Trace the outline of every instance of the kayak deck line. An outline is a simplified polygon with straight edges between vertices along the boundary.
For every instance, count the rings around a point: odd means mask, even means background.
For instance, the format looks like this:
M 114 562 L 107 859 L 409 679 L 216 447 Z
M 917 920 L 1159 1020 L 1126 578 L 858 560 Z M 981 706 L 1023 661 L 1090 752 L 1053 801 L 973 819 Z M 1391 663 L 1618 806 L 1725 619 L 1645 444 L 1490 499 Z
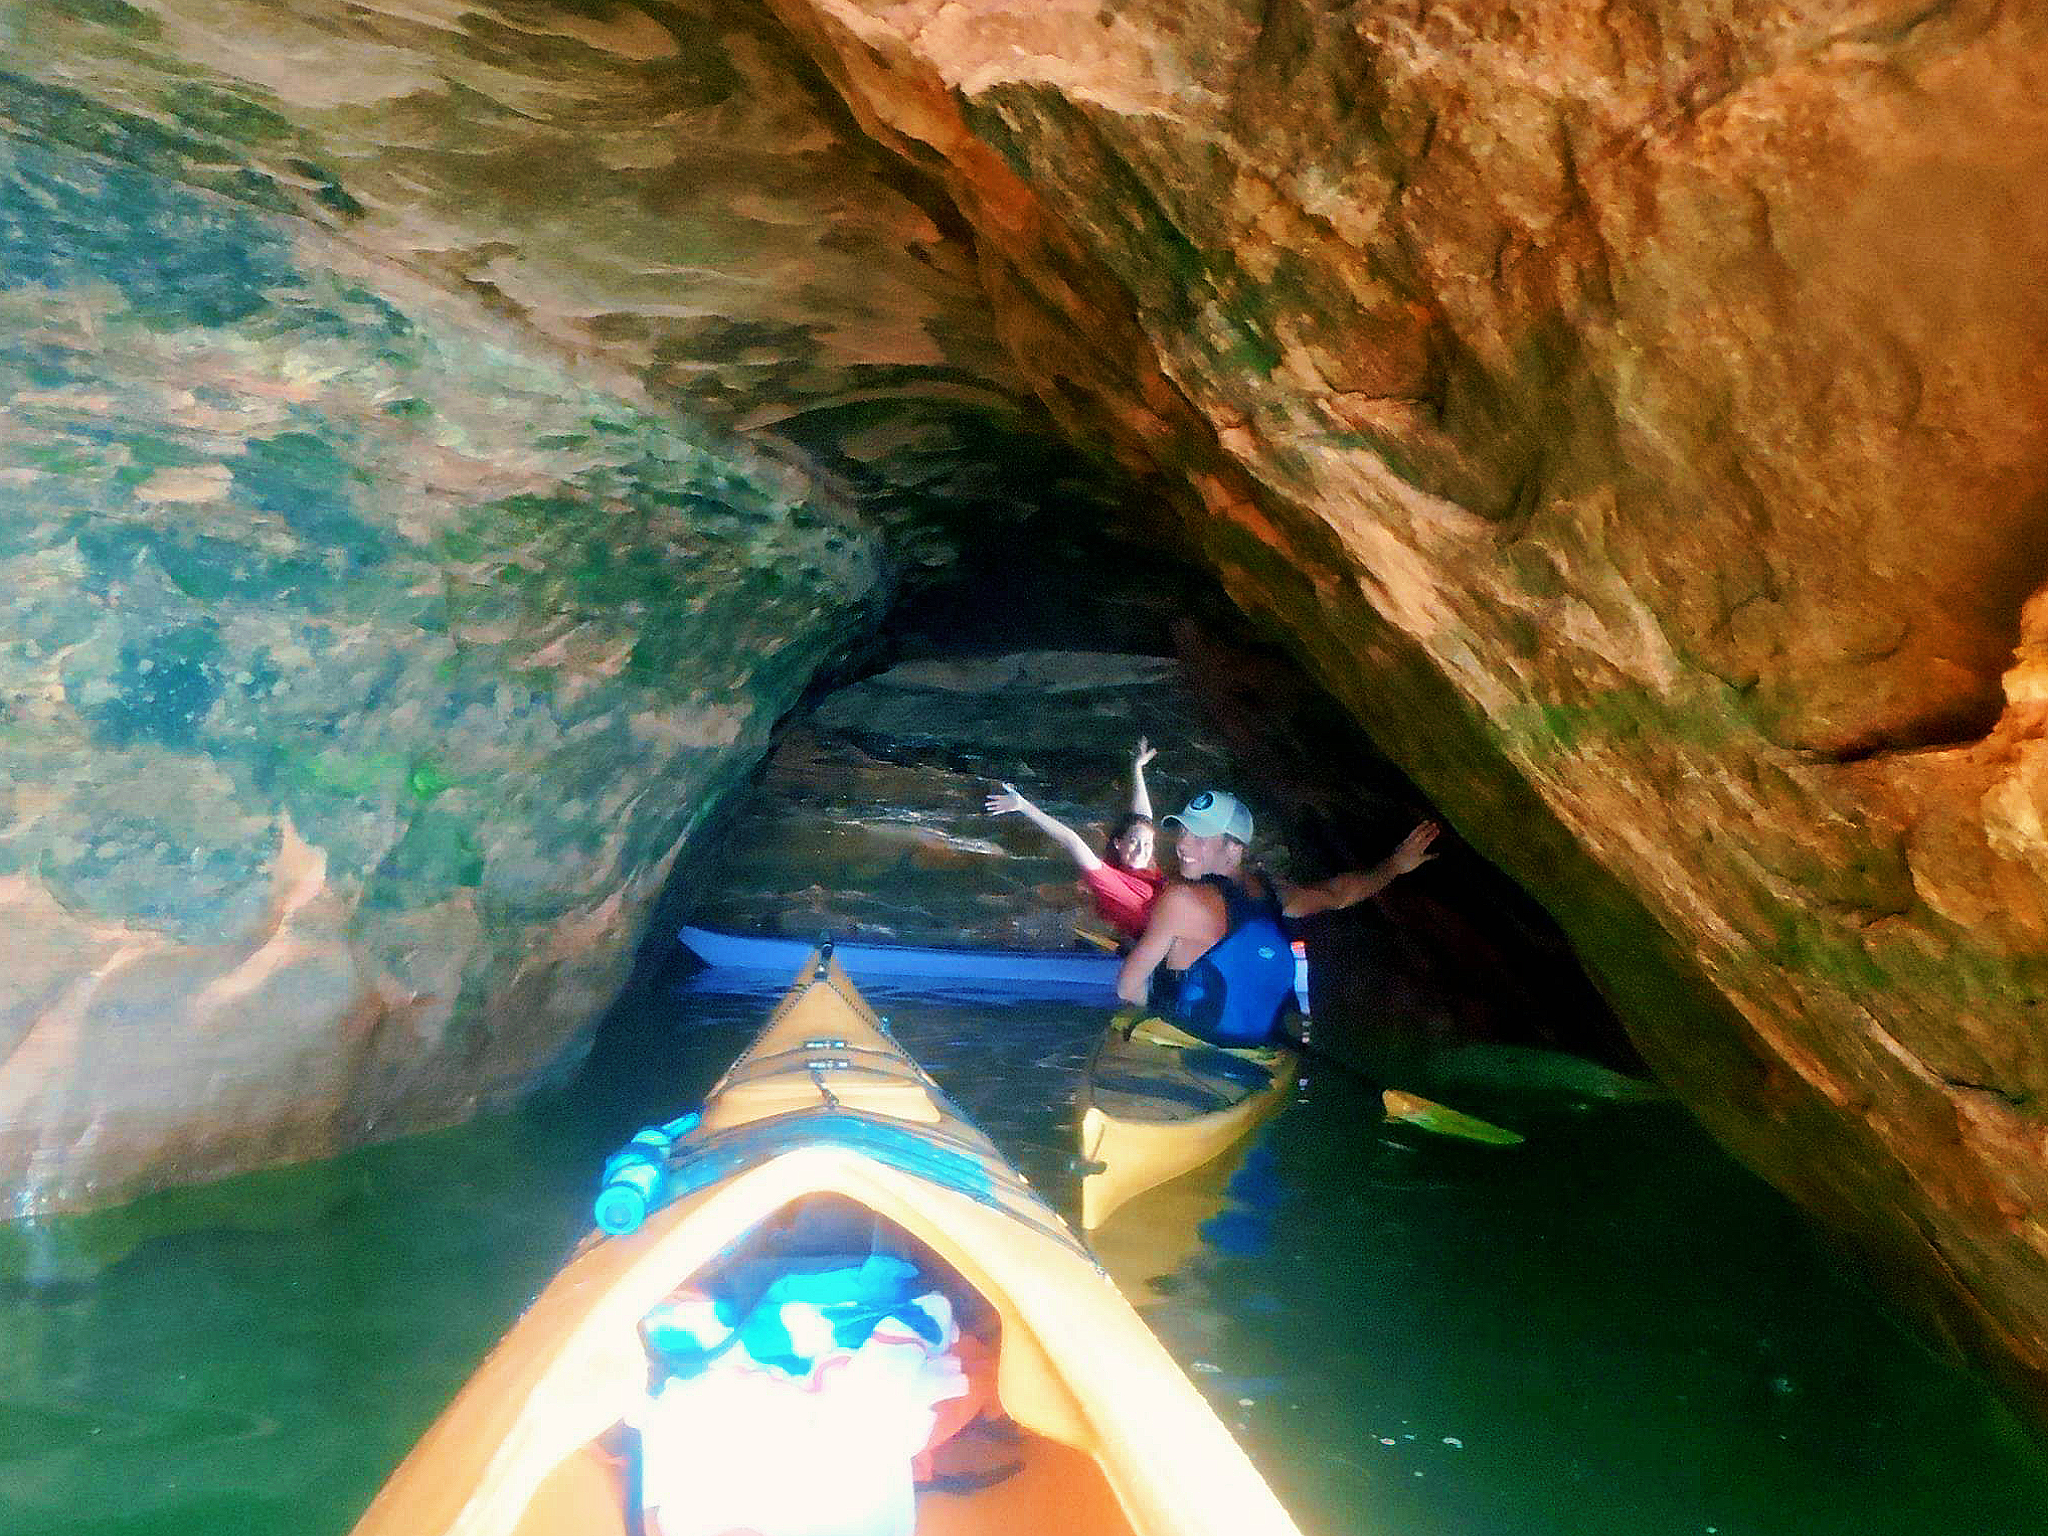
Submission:
M 983 1144 L 920 1125 L 915 1138 L 927 1148 L 922 1157 L 894 1155 L 884 1136 L 862 1136 L 861 1131 L 885 1133 L 897 1126 L 892 1117 L 828 1106 L 825 1111 L 797 1110 L 710 1136 L 671 1165 L 678 1196 L 721 1180 L 772 1156 L 781 1156 L 801 1146 L 827 1145 L 848 1147 L 904 1172 L 970 1198 L 1076 1252 L 1100 1273 L 1094 1254 L 1041 1201 L 1023 1174 L 1011 1166 L 991 1170 L 975 1162 L 985 1153 Z M 981 1178 L 960 1177 L 961 1170 L 971 1162 L 981 1169 Z

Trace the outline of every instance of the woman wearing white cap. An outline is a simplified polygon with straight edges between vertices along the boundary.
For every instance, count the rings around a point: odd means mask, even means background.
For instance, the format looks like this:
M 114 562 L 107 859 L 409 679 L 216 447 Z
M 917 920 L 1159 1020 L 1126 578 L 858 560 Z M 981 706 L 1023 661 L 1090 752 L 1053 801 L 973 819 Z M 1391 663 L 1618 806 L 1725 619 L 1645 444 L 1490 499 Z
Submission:
M 1168 886 L 1154 906 L 1149 924 L 1120 969 L 1118 993 L 1127 1004 L 1156 1007 L 1181 1026 L 1223 1045 L 1257 1044 L 1268 1038 L 1294 985 L 1294 959 L 1282 921 L 1356 904 L 1427 860 L 1440 827 L 1423 821 L 1378 865 L 1302 887 L 1269 880 L 1255 872 L 1247 882 L 1240 873 L 1253 830 L 1252 814 L 1233 794 L 1206 789 L 1164 822 L 1178 827 L 1175 855 L 1182 882 Z

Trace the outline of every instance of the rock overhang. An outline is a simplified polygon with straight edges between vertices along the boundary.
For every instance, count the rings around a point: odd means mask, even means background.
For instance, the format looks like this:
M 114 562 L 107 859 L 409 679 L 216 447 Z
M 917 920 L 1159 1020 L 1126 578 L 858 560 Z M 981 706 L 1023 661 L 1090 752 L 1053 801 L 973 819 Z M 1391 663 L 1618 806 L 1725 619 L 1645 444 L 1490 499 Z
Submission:
M 2043 930 L 2038 671 L 2044 473 L 2039 201 L 2043 41 L 2029 20 L 1981 10 L 1690 9 L 1647 22 L 1575 5 L 1436 9 L 1422 18 L 1290 6 L 1247 17 L 1030 5 L 482 8 L 418 15 L 76 0 L 18 11 L 8 127 L 312 223 L 373 272 L 681 410 L 790 445 L 916 562 L 941 563 L 962 533 L 1073 500 L 1092 518 L 1132 499 L 1293 643 L 1324 683 L 1479 845 L 1556 912 L 1651 1060 L 1740 1155 L 1904 1276 L 1920 1307 L 2038 1402 L 2048 1359 L 2048 1242 L 2042 1222 Z M 150 465 L 157 507 L 206 505 L 205 464 Z M 190 658 L 139 691 L 167 708 L 207 674 Z

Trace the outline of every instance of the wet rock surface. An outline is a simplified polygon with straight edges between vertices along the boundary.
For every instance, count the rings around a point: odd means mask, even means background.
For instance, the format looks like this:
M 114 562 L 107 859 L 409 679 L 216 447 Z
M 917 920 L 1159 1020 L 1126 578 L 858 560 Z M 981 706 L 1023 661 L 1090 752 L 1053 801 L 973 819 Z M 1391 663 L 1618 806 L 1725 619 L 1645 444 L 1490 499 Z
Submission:
M 558 1070 L 619 986 L 654 898 L 691 830 L 749 768 L 818 665 L 875 620 L 888 587 L 876 534 L 815 483 L 560 367 L 339 278 L 288 222 L 65 147 L 0 139 L 0 507 L 0 917 L 14 962 L 0 988 L 0 1183 L 17 1211 L 61 1207 L 450 1120 Z
M 1227 768 L 1171 658 L 1110 653 L 1038 651 L 905 663 L 830 695 L 779 742 L 708 882 L 718 894 L 696 909 L 695 920 L 713 926 L 793 935 L 1060 948 L 1074 945 L 1077 920 L 1094 927 L 1071 860 L 1020 818 L 987 815 L 985 797 L 1004 779 L 1101 848 L 1110 823 L 1129 806 L 1130 746 L 1143 734 L 1161 744 L 1163 756 L 1150 775 L 1162 812 L 1185 801 L 1191 784 L 1223 777 Z
M 5 574 L 0 901 L 26 959 L 0 993 L 0 1191 L 22 1211 L 91 1201 L 451 1119 L 563 1067 L 619 985 L 662 879 L 821 664 L 876 620 L 887 594 L 954 559 L 961 530 L 1016 523 L 1046 502 L 1100 507 L 1106 482 L 1060 441 L 998 343 L 963 225 L 927 183 L 869 144 L 775 21 L 753 5 L 413 9 L 34 0 L 0 14 L 0 574 Z
M 806 458 L 875 522 L 889 526 L 910 562 L 944 565 L 953 547 L 943 528 L 1013 520 L 1055 494 L 1069 505 L 1105 507 L 1115 495 L 1060 439 L 1002 348 L 976 272 L 973 240 L 931 184 L 870 144 L 780 25 L 752 0 L 650 5 L 493 3 L 419 9 L 223 0 L 27 0 L 0 17 L 0 130 L 30 142 L 62 143 L 331 233 L 336 247 L 322 259 L 365 268 L 372 285 L 413 284 L 515 338 L 644 389 L 666 405 Z
M 2040 683 L 2048 351 L 2038 187 L 2048 160 L 2048 32 L 2028 8 L 1697 4 L 1649 15 L 1592 5 L 1087 7 L 776 2 L 875 139 L 940 176 L 975 233 L 1010 350 L 1064 424 L 1161 488 L 1160 523 L 1276 631 L 1472 843 L 1554 912 L 1652 1064 L 1727 1145 L 1857 1248 L 1892 1291 L 2048 1417 L 2048 1037 Z

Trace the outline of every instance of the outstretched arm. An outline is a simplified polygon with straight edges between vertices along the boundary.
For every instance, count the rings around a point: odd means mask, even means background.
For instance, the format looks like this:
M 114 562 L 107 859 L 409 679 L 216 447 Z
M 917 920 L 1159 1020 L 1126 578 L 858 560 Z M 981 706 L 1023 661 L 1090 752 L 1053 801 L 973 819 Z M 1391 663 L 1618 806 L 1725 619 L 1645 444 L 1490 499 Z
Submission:
M 1157 750 L 1150 747 L 1146 738 L 1140 737 L 1134 750 L 1132 760 L 1132 788 L 1131 813 L 1152 820 L 1154 813 L 1144 775 L 1144 768 L 1157 754 Z
M 1311 885 L 1281 887 L 1283 915 L 1290 918 L 1304 917 L 1320 912 L 1340 909 L 1368 899 L 1401 875 L 1410 872 L 1433 856 L 1428 849 L 1442 829 L 1434 822 L 1423 822 L 1411 831 L 1386 859 L 1368 869 L 1348 872 Z
M 1016 812 L 1043 831 L 1064 849 L 1085 873 L 1102 865 L 1103 861 L 1077 832 L 1043 811 L 1019 793 L 1012 784 L 1003 783 L 1000 792 L 986 797 L 985 810 L 992 815 Z

